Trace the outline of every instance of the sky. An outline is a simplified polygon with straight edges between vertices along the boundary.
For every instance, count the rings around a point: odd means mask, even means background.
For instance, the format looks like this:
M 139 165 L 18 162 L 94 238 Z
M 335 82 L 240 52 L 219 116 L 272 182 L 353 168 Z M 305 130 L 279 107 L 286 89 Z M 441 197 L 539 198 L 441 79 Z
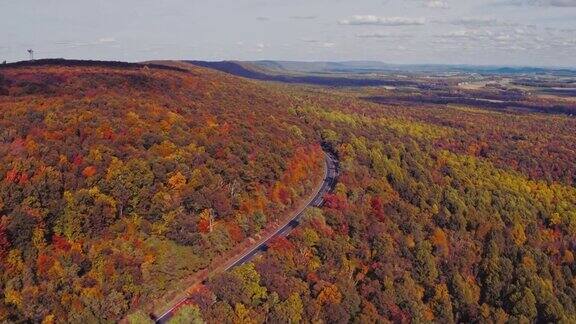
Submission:
M 133 61 L 160 59 L 218 60 L 262 60 L 333 61 L 366 60 L 400 64 L 455 64 L 576 67 L 576 0 L 203 0 L 0 0 L 0 60 L 15 61 L 28 59 L 27 49 L 33 48 L 36 58 L 64 58 Z

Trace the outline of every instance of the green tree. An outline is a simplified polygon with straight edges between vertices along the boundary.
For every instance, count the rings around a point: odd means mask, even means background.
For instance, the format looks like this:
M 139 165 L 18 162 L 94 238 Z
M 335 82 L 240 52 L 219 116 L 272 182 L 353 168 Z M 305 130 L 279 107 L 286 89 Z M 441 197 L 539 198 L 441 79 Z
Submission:
M 116 209 L 116 201 L 111 197 L 102 193 L 98 187 L 88 189 L 82 189 L 74 193 L 69 192 L 65 192 L 64 196 L 66 203 L 63 216 L 57 221 L 56 228 L 57 232 L 64 235 L 70 240 L 75 240 L 83 237 L 87 235 L 90 236 L 96 235 L 109 226 L 114 222 L 117 216 Z
M 260 274 L 256 270 L 253 263 L 248 263 L 241 266 L 237 267 L 232 270 L 233 275 L 237 276 L 241 280 L 243 288 L 245 292 L 249 298 L 250 303 L 246 304 L 258 305 L 266 296 L 267 292 L 266 288 L 260 285 Z
M 139 159 L 131 159 L 126 163 L 114 157 L 108 168 L 107 173 L 105 178 L 106 182 L 106 188 L 111 195 L 118 201 L 118 208 L 119 216 L 122 217 L 125 212 L 134 212 L 145 211 L 139 209 L 141 203 L 147 203 L 151 196 L 149 191 L 154 179 L 154 175 L 149 165 L 146 161 Z
M 273 322 L 289 323 L 299 323 L 302 319 L 303 312 L 304 308 L 302 301 L 300 297 L 297 293 L 292 293 L 285 301 L 281 302 L 274 306 L 273 313 L 274 317 Z
M 525 317 L 531 321 L 535 319 L 537 315 L 536 299 L 531 289 L 527 288 L 522 289 L 518 290 L 510 295 L 509 299 L 511 307 L 510 311 L 512 315 L 521 316 Z
M 201 324 L 205 323 L 201 316 L 199 307 L 195 305 L 183 305 L 176 313 L 168 322 L 170 324 Z
M 153 320 L 142 311 L 138 311 L 136 312 L 131 314 L 127 316 L 128 323 L 131 324 L 153 324 L 154 322 Z
M 416 245 L 415 256 L 415 278 L 421 283 L 425 284 L 429 287 L 433 286 L 438 276 L 438 271 L 434 255 L 432 253 L 432 246 L 428 241 L 424 241 Z

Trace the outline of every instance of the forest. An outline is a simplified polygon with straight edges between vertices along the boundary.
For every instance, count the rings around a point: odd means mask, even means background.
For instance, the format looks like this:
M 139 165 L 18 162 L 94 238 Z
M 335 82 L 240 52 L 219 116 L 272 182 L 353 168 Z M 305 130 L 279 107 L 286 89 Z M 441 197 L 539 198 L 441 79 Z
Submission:
M 19 66 L 0 70 L 0 274 L 0 321 L 66 322 L 107 322 L 152 323 L 147 306 L 178 287 L 179 281 L 209 266 L 210 262 L 279 219 L 309 192 L 322 170 L 322 144 L 337 154 L 340 166 L 338 183 L 321 208 L 309 208 L 300 226 L 290 236 L 274 239 L 267 251 L 249 263 L 209 277 L 174 314 L 170 323 L 337 323 L 576 322 L 576 132 L 576 118 L 563 114 L 488 109 L 460 104 L 370 102 L 357 94 L 365 89 L 351 91 L 250 81 L 178 62 L 181 71 L 131 66 Z
M 252 263 L 214 277 L 196 292 L 176 316 L 173 322 L 244 323 L 323 322 L 327 323 L 494 322 L 576 322 L 576 304 L 574 248 L 576 230 L 575 119 L 563 115 L 503 112 L 470 107 L 423 105 L 416 107 L 374 105 L 339 91 L 300 89 L 291 93 L 299 99 L 290 112 L 315 128 L 323 141 L 329 144 L 339 156 L 341 169 L 338 184 L 322 208 L 309 210 L 303 225 L 289 237 L 276 239 L 268 252 Z
M 203 70 L 191 71 L 138 66 L 125 66 L 51 62 L 47 65 L 9 66 L 0 70 L 0 179 L 0 322 L 27 320 L 34 322 L 116 322 L 130 312 L 161 299 L 167 292 L 180 288 L 179 281 L 208 266 L 212 260 L 279 219 L 308 192 L 322 171 L 323 155 L 319 145 L 313 140 L 313 130 L 283 109 L 286 99 L 262 88 Z

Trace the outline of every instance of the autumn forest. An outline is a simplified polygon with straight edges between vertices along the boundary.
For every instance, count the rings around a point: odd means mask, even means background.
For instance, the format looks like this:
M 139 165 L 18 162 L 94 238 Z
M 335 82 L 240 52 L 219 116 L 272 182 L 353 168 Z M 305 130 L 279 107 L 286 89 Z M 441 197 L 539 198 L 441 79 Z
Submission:
M 410 95 L 376 85 L 350 88 L 321 85 L 286 84 L 247 79 L 184 62 L 156 62 L 148 65 L 121 63 L 54 61 L 0 66 L 0 323 L 24 322 L 39 323 L 150 323 L 183 292 L 187 300 L 172 311 L 169 323 L 483 323 L 576 322 L 576 119 L 569 114 L 573 99 L 523 98 L 522 110 L 455 102 L 393 101 Z M 325 151 L 338 157 L 337 184 L 323 197 L 323 206 L 307 208 L 291 235 L 272 238 L 264 252 L 230 271 L 214 271 L 216 264 L 240 253 L 280 225 L 313 194 L 325 171 Z M 545 100 L 551 101 L 547 109 L 527 110 Z M 193 282 L 198 273 L 206 274 L 200 282 Z

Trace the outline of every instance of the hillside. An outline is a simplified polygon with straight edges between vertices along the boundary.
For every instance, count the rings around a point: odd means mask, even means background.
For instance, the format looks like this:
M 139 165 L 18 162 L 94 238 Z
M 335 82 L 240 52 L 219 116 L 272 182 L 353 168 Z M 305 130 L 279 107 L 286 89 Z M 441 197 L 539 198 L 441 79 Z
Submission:
M 180 280 L 207 266 L 211 261 L 279 218 L 306 194 L 322 170 L 323 157 L 313 130 L 297 117 L 288 113 L 291 98 L 247 82 L 195 67 L 173 68 L 151 65 L 56 60 L 4 66 L 0 69 L 0 258 L 0 321 L 42 321 L 75 322 L 118 321 L 130 311 L 158 299 L 178 286 Z
M 576 264 L 574 259 L 576 234 L 576 137 L 576 119 L 570 116 L 512 111 L 495 111 L 474 106 L 436 105 L 414 102 L 393 105 L 369 103 L 357 97 L 356 92 L 280 85 L 275 87 L 299 99 L 292 112 L 319 131 L 323 139 L 339 155 L 340 172 L 335 191 L 325 197 L 326 202 L 322 207 L 309 209 L 301 225 L 289 237 L 277 239 L 266 252 L 250 263 L 215 276 L 195 292 L 174 318 L 175 322 L 244 323 L 286 322 L 365 323 L 554 322 L 576 322 Z M 134 323 L 142 322 L 136 313 L 132 318 Z

